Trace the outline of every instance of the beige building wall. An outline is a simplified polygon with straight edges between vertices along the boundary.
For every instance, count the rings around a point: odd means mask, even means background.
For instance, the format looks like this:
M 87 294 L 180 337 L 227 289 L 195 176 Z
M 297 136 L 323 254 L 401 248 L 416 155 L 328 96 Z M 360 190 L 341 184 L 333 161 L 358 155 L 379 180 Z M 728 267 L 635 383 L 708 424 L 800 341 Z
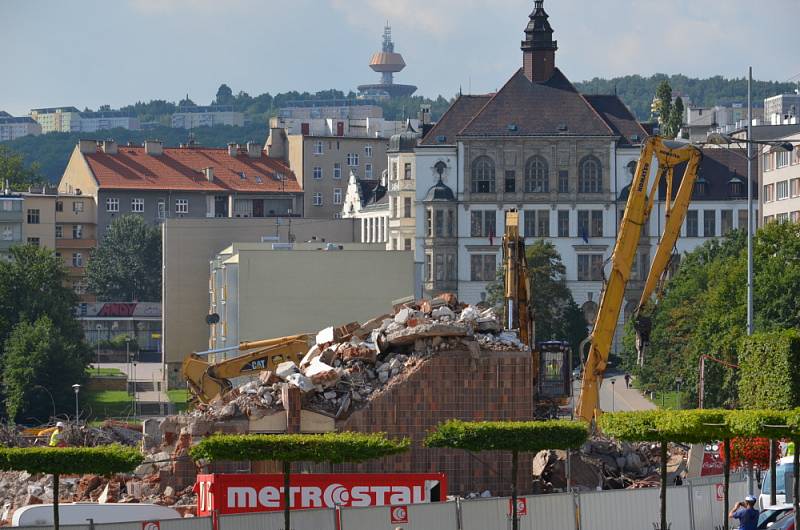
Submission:
M 235 218 L 211 218 L 207 219 L 167 218 L 162 228 L 163 252 L 163 307 L 162 320 L 164 357 L 170 384 L 180 384 L 180 364 L 186 354 L 207 349 L 209 340 L 209 329 L 205 321 L 209 303 L 209 264 L 216 254 L 234 242 L 260 242 L 262 237 L 273 237 L 277 234 L 281 242 L 289 241 L 289 229 L 295 241 L 306 241 L 314 237 L 340 243 L 356 242 L 358 237 L 353 219 L 335 221 L 301 219 L 293 220 L 290 226 L 284 221 L 276 228 L 276 219 Z M 274 277 L 280 279 L 280 272 Z
M 242 341 L 250 341 L 307 332 L 314 333 L 330 325 L 340 325 L 354 321 L 361 322 L 390 311 L 393 301 L 414 294 L 414 268 L 412 252 L 387 252 L 382 244 L 345 244 L 343 250 L 323 250 L 323 245 L 300 245 L 294 250 L 273 250 L 270 244 L 238 244 L 233 244 L 230 263 L 221 266 L 237 268 L 236 273 L 216 275 L 226 279 L 217 285 L 211 298 L 218 303 L 210 308 L 212 312 L 218 311 L 224 301 L 237 309 L 227 314 L 226 321 L 212 327 L 212 348 L 236 345 Z
M 761 182 L 762 186 L 759 194 L 763 224 L 774 221 L 791 221 L 800 223 L 800 133 L 781 139 L 794 144 L 794 149 L 790 152 L 780 152 L 768 147 L 763 148 L 760 167 L 761 171 Z
M 414 246 L 416 227 L 416 166 L 417 160 L 414 152 L 397 152 L 388 154 L 388 163 L 389 225 L 389 235 L 386 246 L 387 250 L 412 250 Z
M 343 136 L 315 136 L 289 135 L 289 163 L 304 191 L 304 214 L 305 218 L 332 219 L 340 217 L 350 174 L 354 173 L 358 178 L 379 180 L 387 164 L 386 151 L 389 139 L 383 138 L 351 137 Z M 315 178 L 314 168 L 319 168 L 318 178 Z M 353 156 L 357 157 L 357 163 L 353 164 Z M 347 155 L 353 155 L 349 161 Z
M 95 141 L 81 140 L 77 146 L 73 149 L 71 156 L 59 183 L 58 188 L 59 193 L 68 194 L 77 194 L 79 189 L 82 195 L 97 197 L 98 185 L 81 151 L 82 146 L 88 152 L 96 152 L 96 145 Z
M 52 194 L 51 195 L 31 193 L 24 194 L 23 213 L 22 238 L 23 242 L 35 244 L 42 247 L 53 249 L 55 248 L 55 213 L 56 195 Z

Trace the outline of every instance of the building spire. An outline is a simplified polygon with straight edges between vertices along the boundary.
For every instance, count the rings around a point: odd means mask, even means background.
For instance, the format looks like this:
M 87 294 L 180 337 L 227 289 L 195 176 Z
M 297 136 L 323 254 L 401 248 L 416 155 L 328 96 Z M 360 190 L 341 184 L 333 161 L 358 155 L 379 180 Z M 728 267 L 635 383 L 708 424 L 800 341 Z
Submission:
M 523 53 L 523 69 L 527 78 L 533 82 L 545 82 L 551 77 L 555 67 L 554 58 L 558 43 L 552 38 L 553 30 L 549 22 L 549 18 L 543 7 L 544 0 L 535 0 L 534 10 L 529 16 L 529 21 L 524 32 L 526 37 L 520 46 Z

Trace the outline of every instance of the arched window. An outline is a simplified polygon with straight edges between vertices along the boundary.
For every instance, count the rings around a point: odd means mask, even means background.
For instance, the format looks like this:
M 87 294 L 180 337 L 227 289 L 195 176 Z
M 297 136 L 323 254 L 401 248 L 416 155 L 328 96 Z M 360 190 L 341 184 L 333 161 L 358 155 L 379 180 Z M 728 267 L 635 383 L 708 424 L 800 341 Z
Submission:
M 527 161 L 525 171 L 525 193 L 545 193 L 549 191 L 549 170 L 547 162 L 542 156 L 533 156 Z
M 495 170 L 493 160 L 487 156 L 480 156 L 472 162 L 471 183 L 471 189 L 472 193 L 495 193 Z
M 600 162 L 595 156 L 590 155 L 583 158 L 579 165 L 579 192 L 584 193 L 600 193 L 602 190 L 602 166 Z

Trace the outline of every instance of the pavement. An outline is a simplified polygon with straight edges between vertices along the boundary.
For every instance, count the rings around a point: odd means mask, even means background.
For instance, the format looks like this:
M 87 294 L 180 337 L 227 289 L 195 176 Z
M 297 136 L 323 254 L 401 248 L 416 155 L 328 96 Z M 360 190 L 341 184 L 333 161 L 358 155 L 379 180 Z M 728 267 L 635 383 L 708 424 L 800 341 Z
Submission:
M 620 373 L 607 373 L 602 383 L 600 390 L 600 408 L 604 411 L 610 412 L 615 411 L 626 411 L 656 409 L 656 405 L 642 395 L 640 391 L 632 387 L 626 389 L 624 374 Z M 573 383 L 573 394 L 576 400 L 580 393 L 580 389 L 581 381 L 576 379 Z
M 129 380 L 134 380 L 139 383 L 146 382 L 154 383 L 163 381 L 162 363 L 153 363 L 137 362 L 135 368 L 131 364 L 125 363 L 99 363 L 100 368 L 115 368 L 128 375 Z M 164 390 L 155 390 L 153 391 L 138 391 L 136 395 L 137 401 L 141 403 L 150 403 L 169 402 L 169 397 Z M 92 363 L 90 367 L 96 367 L 97 363 Z M 154 384 L 154 389 L 158 386 Z

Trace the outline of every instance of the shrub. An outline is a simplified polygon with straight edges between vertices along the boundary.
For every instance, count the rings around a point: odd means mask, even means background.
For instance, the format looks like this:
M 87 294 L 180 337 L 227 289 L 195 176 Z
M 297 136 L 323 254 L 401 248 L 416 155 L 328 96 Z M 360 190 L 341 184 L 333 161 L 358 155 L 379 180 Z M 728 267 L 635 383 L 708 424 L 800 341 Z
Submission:
M 739 382 L 739 395 L 742 406 L 747 408 L 787 410 L 800 405 L 800 370 L 796 370 L 800 363 L 800 332 L 792 329 L 775 332 L 757 333 L 745 338 L 740 342 L 739 353 L 740 377 Z

